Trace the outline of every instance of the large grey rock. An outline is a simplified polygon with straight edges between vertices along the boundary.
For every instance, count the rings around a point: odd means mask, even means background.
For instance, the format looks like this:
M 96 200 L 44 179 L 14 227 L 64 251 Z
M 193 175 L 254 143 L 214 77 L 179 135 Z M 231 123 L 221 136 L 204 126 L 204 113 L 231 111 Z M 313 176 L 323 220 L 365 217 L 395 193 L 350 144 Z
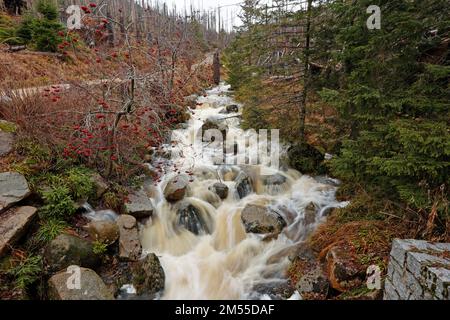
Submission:
M 450 243 L 434 243 L 416 240 L 406 240 L 394 239 L 392 246 L 384 290 L 384 300 L 449 300 L 450 274 Z
M 63 270 L 72 265 L 76 265 L 89 268 L 93 268 L 100 264 L 100 257 L 94 253 L 92 243 L 84 239 L 68 234 L 61 234 L 49 243 L 45 249 L 44 254 L 45 261 L 50 271 L 54 272 Z
M 129 194 L 127 203 L 125 203 L 125 210 L 127 214 L 132 216 L 138 219 L 146 218 L 152 216 L 154 209 L 151 199 L 147 195 L 144 190 L 140 190 Z
M 160 292 L 164 290 L 165 282 L 165 274 L 158 257 L 154 253 L 150 253 L 152 254 L 147 255 L 143 260 L 139 261 L 133 269 L 133 284 L 136 289 L 137 295 L 141 295 L 150 296 Z
M 92 221 L 87 225 L 87 230 L 90 236 L 94 240 L 96 240 L 110 245 L 117 241 L 119 237 L 119 229 L 115 221 Z
M 2 157 L 7 155 L 12 151 L 14 143 L 14 134 L 9 132 L 5 132 L 0 130 L 0 157 Z
M 265 176 L 262 177 L 262 182 L 264 185 L 271 186 L 277 186 L 286 183 L 287 179 L 284 175 L 277 173 L 277 174 Z
M 167 201 L 172 202 L 176 202 L 182 200 L 185 196 L 189 183 L 189 179 L 187 175 L 178 175 L 170 180 L 167 184 L 164 190 L 164 195 Z
M 79 286 L 77 289 L 77 284 L 74 278 L 76 276 L 76 272 L 72 272 L 72 267 L 68 270 L 64 270 L 52 276 L 48 282 L 49 288 L 48 295 L 50 300 L 114 300 L 114 296 L 108 289 L 103 281 L 93 270 L 84 268 L 79 268 Z
M 5 253 L 9 251 L 9 248 L 22 238 L 26 232 L 36 216 L 37 209 L 33 207 L 20 207 L 11 209 L 5 213 L 0 215 L 0 257 L 2 257 Z
M 216 193 L 222 200 L 227 198 L 228 196 L 229 189 L 228 186 L 222 183 L 215 183 L 210 189 Z
M 5 172 L 0 174 L 0 213 L 4 211 L 16 203 L 26 198 L 31 193 L 27 182 L 24 176 L 16 172 Z
M 248 204 L 243 210 L 241 214 L 241 219 L 244 225 L 245 229 L 247 233 L 268 234 L 279 234 L 283 229 L 287 225 L 286 222 L 280 214 L 274 210 L 268 207 L 252 204 Z
M 142 251 L 141 244 L 139 238 L 139 234 L 137 226 L 137 220 L 133 216 L 127 215 L 121 215 L 116 222 L 119 228 L 119 256 L 122 260 L 131 261 L 136 261 L 140 258 Z
M 299 280 L 296 286 L 298 291 L 302 296 L 309 295 L 320 295 L 325 297 L 328 295 L 329 287 L 329 282 L 323 270 L 318 266 L 317 266 L 302 276 Z

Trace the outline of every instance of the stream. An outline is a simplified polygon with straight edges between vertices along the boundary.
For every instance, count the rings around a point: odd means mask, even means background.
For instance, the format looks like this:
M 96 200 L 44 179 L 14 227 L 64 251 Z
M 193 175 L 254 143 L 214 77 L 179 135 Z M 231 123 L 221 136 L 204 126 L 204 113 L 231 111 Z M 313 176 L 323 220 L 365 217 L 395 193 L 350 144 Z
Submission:
M 181 203 L 169 203 L 164 196 L 165 187 L 178 174 L 172 172 L 164 175 L 158 185 L 153 188 L 153 200 L 155 211 L 152 218 L 141 231 L 141 240 L 144 252 L 152 252 L 158 255 L 166 276 L 165 290 L 162 299 L 267 299 L 272 298 L 261 289 L 286 283 L 286 272 L 289 262 L 287 253 L 324 219 L 324 213 L 330 208 L 346 205 L 335 200 L 336 181 L 327 177 L 314 178 L 286 168 L 268 177 L 257 176 L 260 169 L 273 170 L 261 164 L 249 166 L 214 165 L 214 150 L 205 143 L 201 146 L 193 144 L 193 138 L 201 129 L 206 119 L 224 117 L 229 130 L 239 130 L 240 117 L 231 117 L 221 111 L 228 106 L 237 104 L 229 94 L 230 87 L 224 83 L 198 98 L 198 107 L 192 111 L 192 117 L 185 128 L 175 131 L 172 139 L 177 142 L 166 147 L 172 152 L 171 165 L 179 172 L 192 172 L 186 196 Z M 281 214 L 287 225 L 277 238 L 266 239 L 263 234 L 247 233 L 241 219 L 241 211 L 249 204 L 268 206 Z M 225 184 L 230 191 L 223 201 L 210 189 L 217 181 Z M 248 186 L 237 188 L 237 177 L 243 170 L 252 177 Z M 312 202 L 317 209 L 312 219 L 309 223 L 304 211 Z M 185 214 L 180 219 L 180 210 Z

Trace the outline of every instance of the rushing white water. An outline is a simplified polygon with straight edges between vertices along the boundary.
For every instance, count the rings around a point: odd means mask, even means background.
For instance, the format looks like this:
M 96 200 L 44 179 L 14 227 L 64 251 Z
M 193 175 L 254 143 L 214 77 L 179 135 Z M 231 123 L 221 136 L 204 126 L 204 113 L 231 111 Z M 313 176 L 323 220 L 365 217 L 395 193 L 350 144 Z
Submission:
M 163 193 L 166 183 L 177 174 L 168 172 L 157 186 L 150 191 L 156 209 L 153 217 L 141 231 L 141 238 L 144 250 L 158 254 L 166 276 L 166 281 L 163 299 L 263 299 L 269 296 L 257 292 L 256 288 L 266 285 L 274 285 L 285 281 L 289 250 L 305 238 L 308 232 L 323 219 L 322 214 L 328 208 L 346 205 L 335 200 L 335 185 L 303 175 L 291 169 L 274 173 L 282 177 L 283 183 L 266 183 L 258 175 L 258 171 L 264 164 L 250 167 L 254 173 L 252 185 L 254 192 L 242 199 L 238 195 L 234 178 L 243 168 L 238 166 L 216 166 L 213 159 L 214 150 L 193 144 L 193 137 L 197 135 L 205 120 L 211 117 L 227 117 L 226 122 L 230 130 L 238 130 L 240 120 L 233 114 L 224 115 L 219 113 L 224 107 L 236 103 L 227 95 L 228 85 L 222 85 L 207 92 L 207 95 L 199 98 L 198 103 L 203 104 L 194 111 L 186 129 L 177 130 L 174 134 L 177 143 L 173 144 L 172 163 L 174 170 L 181 172 L 194 172 L 184 202 L 193 206 L 204 224 L 203 228 L 209 232 L 201 232 L 197 235 L 180 226 L 177 219 L 177 213 L 180 208 L 180 203 L 168 203 L 164 198 Z M 265 240 L 263 235 L 246 233 L 241 218 L 241 212 L 248 203 L 270 206 L 281 212 L 288 225 L 276 239 Z M 222 201 L 209 187 L 218 182 L 224 182 L 229 188 L 228 198 Z M 312 202 L 319 208 L 317 212 L 315 222 L 310 225 L 305 224 L 305 208 Z M 205 153 L 211 157 L 204 157 Z

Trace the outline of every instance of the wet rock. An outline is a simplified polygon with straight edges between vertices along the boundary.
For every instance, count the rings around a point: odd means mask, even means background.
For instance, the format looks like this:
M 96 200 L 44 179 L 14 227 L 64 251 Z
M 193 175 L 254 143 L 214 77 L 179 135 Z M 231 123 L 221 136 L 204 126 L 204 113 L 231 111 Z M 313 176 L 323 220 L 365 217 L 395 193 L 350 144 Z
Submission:
M 237 113 L 239 112 L 239 108 L 238 105 L 229 105 L 226 107 L 226 111 L 229 113 Z
M 182 201 L 178 206 L 177 213 L 177 222 L 178 226 L 181 226 L 196 235 L 205 234 L 209 234 L 210 232 L 209 228 L 208 228 L 207 224 L 202 217 L 200 210 L 190 203 L 186 201 Z
M 236 169 L 231 167 L 222 167 L 221 169 L 221 173 L 223 181 L 227 181 L 227 182 L 231 181 L 235 181 L 239 173 L 240 172 Z
M 253 289 L 258 295 L 268 295 L 271 299 L 278 300 L 284 300 L 290 298 L 294 293 L 295 289 L 287 279 L 286 281 L 281 281 L 265 283 L 255 285 Z M 254 299 L 259 299 L 256 295 Z
M 306 226 L 308 226 L 314 224 L 316 220 L 316 216 L 318 211 L 318 209 L 315 204 L 311 202 L 308 205 L 305 209 L 304 216 L 304 222 Z
M 87 230 L 91 238 L 93 239 L 110 245 L 117 241 L 119 237 L 119 229 L 116 223 L 112 221 L 92 221 L 87 225 Z
M 235 181 L 236 181 L 236 190 L 238 194 L 240 199 L 241 199 L 247 196 L 253 192 L 253 182 L 251 178 L 245 172 L 241 172 L 237 177 Z
M 7 155 L 12 151 L 14 143 L 14 134 L 9 132 L 5 132 L 0 130 L 0 157 L 2 157 Z
M 329 282 L 323 270 L 318 265 L 316 267 L 302 276 L 299 280 L 296 286 L 298 291 L 303 297 L 307 298 L 311 296 L 318 297 L 315 295 L 320 295 L 325 299 L 328 294 L 329 288 Z
M 218 179 L 218 175 L 216 171 L 210 168 L 204 167 L 199 167 L 194 169 L 194 174 L 197 180 L 214 180 Z
M 214 129 L 220 131 L 224 137 L 226 136 L 228 129 L 226 122 L 218 118 L 211 117 L 211 118 L 206 119 L 201 129 L 203 135 L 205 131 Z
M 140 258 L 142 250 L 141 244 L 139 238 L 139 234 L 137 226 L 137 220 L 133 216 L 127 215 L 122 215 L 117 219 L 117 223 L 119 230 L 119 256 L 122 260 L 131 261 L 136 261 Z
M 281 174 L 277 173 L 279 174 L 276 174 L 268 176 L 264 176 L 262 179 L 262 183 L 265 185 L 281 185 L 287 182 L 287 178 Z
M 189 106 L 192 107 L 194 107 L 196 104 L 198 97 L 198 95 L 194 95 L 196 94 L 192 95 L 191 95 L 184 98 L 185 103 Z
M 50 300 L 114 300 L 113 294 L 108 289 L 102 280 L 93 270 L 84 268 L 79 268 L 80 278 L 79 288 L 76 288 L 76 283 L 72 279 L 76 271 L 72 272 L 68 272 L 64 270 L 52 276 L 48 282 L 49 288 L 48 295 Z M 74 287 L 67 285 L 72 283 Z M 73 270 L 77 270 L 75 265 Z
M 137 295 L 141 295 L 150 296 L 154 295 L 164 290 L 165 282 L 165 274 L 158 257 L 154 253 L 150 253 L 152 254 L 147 255 L 143 260 L 139 261 L 133 269 L 133 286 L 135 287 Z
M 45 261 L 49 268 L 49 270 L 53 272 L 62 270 L 72 265 L 76 265 L 84 267 L 93 268 L 97 266 L 100 262 L 99 256 L 94 253 L 92 244 L 88 241 L 72 235 L 62 234 L 49 243 L 45 249 L 44 254 Z
M 153 215 L 154 208 L 152 202 L 144 190 L 140 190 L 129 194 L 128 198 L 128 202 L 125 203 L 125 212 L 129 215 L 133 216 L 137 219 L 147 218 Z
M 164 190 L 164 195 L 167 201 L 172 202 L 176 202 L 182 200 L 185 196 L 189 183 L 189 179 L 188 176 L 184 175 L 178 175 L 170 180 L 167 184 Z
M 228 186 L 222 183 L 215 183 L 214 185 L 210 187 L 212 191 L 214 191 L 222 200 L 227 198 L 228 196 L 229 189 Z
M 351 249 L 344 246 L 333 246 L 328 252 L 326 256 L 326 265 L 328 278 L 332 287 L 341 292 L 345 292 L 361 286 L 365 277 L 365 270 L 361 270 L 361 265 L 357 262 L 351 252 Z
M 16 203 L 24 199 L 31 194 L 28 184 L 24 176 L 18 173 L 14 172 L 5 172 L 0 174 L 0 213 L 4 211 Z
M 282 216 L 279 213 L 268 207 L 261 206 L 252 204 L 248 204 L 243 210 L 241 215 L 241 219 L 245 227 L 246 233 L 269 234 L 278 234 L 286 227 L 286 223 Z
M 109 186 L 107 182 L 100 174 L 96 173 L 92 175 L 91 178 L 95 186 L 96 194 L 96 199 L 100 199 L 103 195 L 109 188 Z
M 8 252 L 10 247 L 12 246 L 23 237 L 35 218 L 36 218 L 37 209 L 33 207 L 20 207 L 11 209 L 5 213 L 0 215 L 0 257 L 1 257 Z

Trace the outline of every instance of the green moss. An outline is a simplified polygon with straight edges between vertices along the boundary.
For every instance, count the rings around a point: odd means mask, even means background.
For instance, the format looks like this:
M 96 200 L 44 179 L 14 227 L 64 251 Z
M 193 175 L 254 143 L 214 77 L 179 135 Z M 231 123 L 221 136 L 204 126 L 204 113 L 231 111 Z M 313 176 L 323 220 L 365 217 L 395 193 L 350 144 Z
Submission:
M 1 120 L 0 121 L 0 131 L 11 133 L 15 133 L 17 130 L 17 126 L 13 123 L 7 121 Z

